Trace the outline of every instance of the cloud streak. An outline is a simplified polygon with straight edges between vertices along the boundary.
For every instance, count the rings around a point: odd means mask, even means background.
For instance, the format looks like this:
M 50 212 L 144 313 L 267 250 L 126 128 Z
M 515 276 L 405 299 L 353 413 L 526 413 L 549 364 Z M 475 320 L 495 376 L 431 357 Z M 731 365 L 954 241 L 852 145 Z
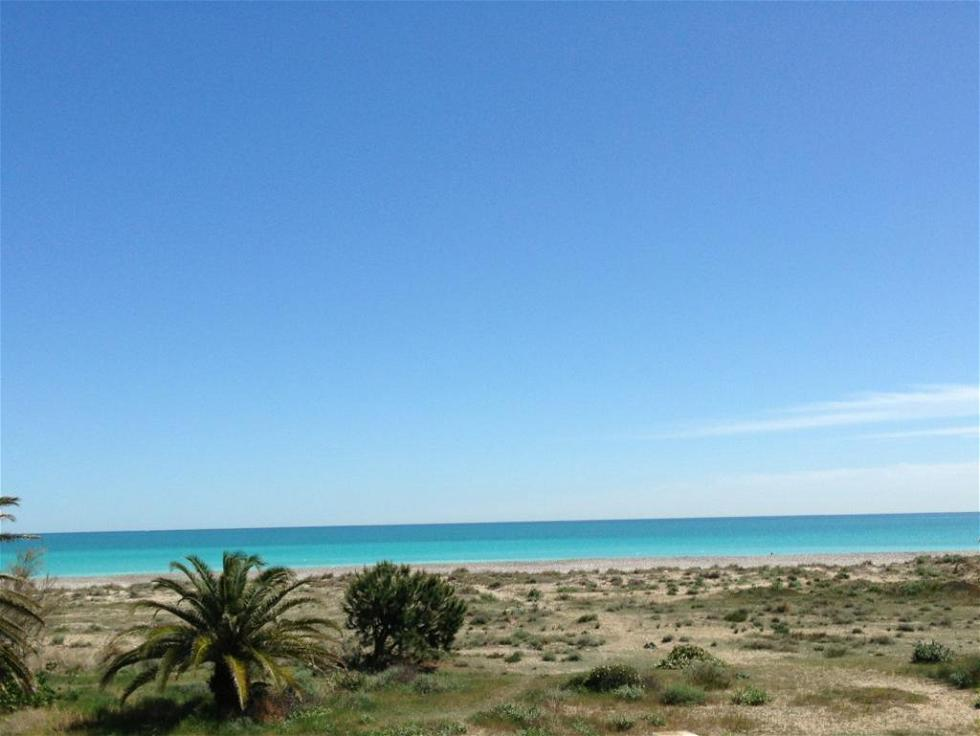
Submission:
M 886 439 L 928 437 L 975 437 L 980 436 L 980 425 L 969 425 L 946 427 L 939 427 L 915 430 L 876 433 L 861 435 L 862 438 L 871 439 Z
M 857 425 L 977 416 L 980 402 L 980 389 L 974 385 L 936 385 L 903 392 L 881 392 L 862 394 L 845 400 L 813 403 L 784 409 L 760 417 L 707 423 L 660 434 L 660 438 L 697 438 L 786 432 Z

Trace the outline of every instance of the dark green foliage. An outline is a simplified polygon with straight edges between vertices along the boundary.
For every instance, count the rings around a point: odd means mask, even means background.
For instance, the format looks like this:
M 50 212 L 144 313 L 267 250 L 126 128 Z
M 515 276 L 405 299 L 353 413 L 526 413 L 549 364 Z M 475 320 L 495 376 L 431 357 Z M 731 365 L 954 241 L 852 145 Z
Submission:
M 140 667 L 122 692 L 123 700 L 144 685 L 155 682 L 162 690 L 171 678 L 206 664 L 211 668 L 209 686 L 220 713 L 244 712 L 257 692 L 266 692 L 266 685 L 282 689 L 296 687 L 295 676 L 285 663 L 291 661 L 320 669 L 336 663 L 329 631 L 335 626 L 325 619 L 303 615 L 286 619 L 286 613 L 315 602 L 311 597 L 296 596 L 296 592 L 311 581 L 297 579 L 293 572 L 280 566 L 264 569 L 260 557 L 225 552 L 221 573 L 216 575 L 200 557 L 188 556 L 189 566 L 175 562 L 170 565 L 187 579 L 156 578 L 153 589 L 175 593 L 178 602 L 142 601 L 137 604 L 165 617 L 163 621 L 140 625 L 121 633 L 125 636 L 138 636 L 143 642 L 128 651 L 108 657 L 101 683 L 104 688 L 124 669 Z
M 355 575 L 346 588 L 343 604 L 347 627 L 355 631 L 362 646 L 367 648 L 371 665 L 381 667 L 395 660 L 418 661 L 435 657 L 451 648 L 453 641 L 465 618 L 466 604 L 456 594 L 454 587 L 439 576 L 421 571 L 412 571 L 408 565 L 397 565 L 386 561 Z
M 953 653 L 950 648 L 936 641 L 932 641 L 928 643 L 918 642 L 915 646 L 911 659 L 912 663 L 919 664 L 930 664 L 947 662 L 952 659 Z
M 677 684 L 667 687 L 661 694 L 661 703 L 665 705 L 699 705 L 704 703 L 706 699 L 706 693 L 700 688 L 685 684 Z
M 745 622 L 748 618 L 749 613 L 747 609 L 741 608 L 730 612 L 724 616 L 724 621 L 738 623 Z
M 16 683 L 10 682 L 0 682 L 0 713 L 7 712 L 27 707 L 33 708 L 46 706 L 54 701 L 55 693 L 48 682 L 46 673 L 42 672 L 35 677 L 32 689 L 28 690 L 18 687 Z
M 624 686 L 642 687 L 642 679 L 638 671 L 630 665 L 618 664 L 596 666 L 587 674 L 574 677 L 567 685 L 574 688 L 582 688 L 594 692 L 609 692 Z

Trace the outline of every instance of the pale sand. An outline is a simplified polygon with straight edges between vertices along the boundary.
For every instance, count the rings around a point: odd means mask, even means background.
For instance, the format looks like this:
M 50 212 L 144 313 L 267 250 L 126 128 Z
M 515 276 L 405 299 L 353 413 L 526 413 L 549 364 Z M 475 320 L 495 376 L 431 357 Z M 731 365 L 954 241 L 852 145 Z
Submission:
M 906 562 L 921 556 L 941 556 L 945 554 L 978 554 L 978 549 L 943 552 L 876 552 L 799 554 L 756 556 L 709 556 L 610 558 L 527 561 L 505 561 L 450 563 L 420 563 L 412 567 L 433 572 L 446 573 L 462 568 L 472 572 L 518 572 L 535 573 L 554 572 L 565 573 L 577 571 L 602 572 L 609 570 L 627 571 L 671 568 L 680 569 L 736 566 L 750 568 L 766 566 L 849 566 L 867 563 L 882 565 Z M 50 579 L 51 585 L 61 588 L 80 588 L 92 586 L 115 585 L 124 586 L 149 582 L 159 574 L 121 574 L 115 575 L 60 577 Z M 298 573 L 314 576 L 329 574 L 339 575 L 363 569 L 363 565 L 350 566 L 297 568 Z

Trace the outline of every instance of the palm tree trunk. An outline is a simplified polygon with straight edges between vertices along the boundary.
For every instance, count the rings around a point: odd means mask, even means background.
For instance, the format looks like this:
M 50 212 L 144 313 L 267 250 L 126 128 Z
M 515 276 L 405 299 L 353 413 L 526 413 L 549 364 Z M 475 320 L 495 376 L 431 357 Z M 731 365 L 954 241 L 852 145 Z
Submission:
M 216 662 L 211 676 L 209 680 L 209 688 L 213 696 L 216 707 L 220 714 L 225 715 L 241 711 L 235 686 L 230 672 L 225 662 Z

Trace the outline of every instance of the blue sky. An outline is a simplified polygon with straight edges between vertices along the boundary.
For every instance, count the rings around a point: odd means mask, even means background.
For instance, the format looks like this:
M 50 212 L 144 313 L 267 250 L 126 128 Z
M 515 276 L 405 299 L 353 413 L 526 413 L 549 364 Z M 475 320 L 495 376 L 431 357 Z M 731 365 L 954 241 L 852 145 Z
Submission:
M 23 496 L 19 527 L 43 531 L 276 525 L 961 510 L 978 508 L 978 8 L 977 4 L 434 5 L 2 4 L 3 491 Z

